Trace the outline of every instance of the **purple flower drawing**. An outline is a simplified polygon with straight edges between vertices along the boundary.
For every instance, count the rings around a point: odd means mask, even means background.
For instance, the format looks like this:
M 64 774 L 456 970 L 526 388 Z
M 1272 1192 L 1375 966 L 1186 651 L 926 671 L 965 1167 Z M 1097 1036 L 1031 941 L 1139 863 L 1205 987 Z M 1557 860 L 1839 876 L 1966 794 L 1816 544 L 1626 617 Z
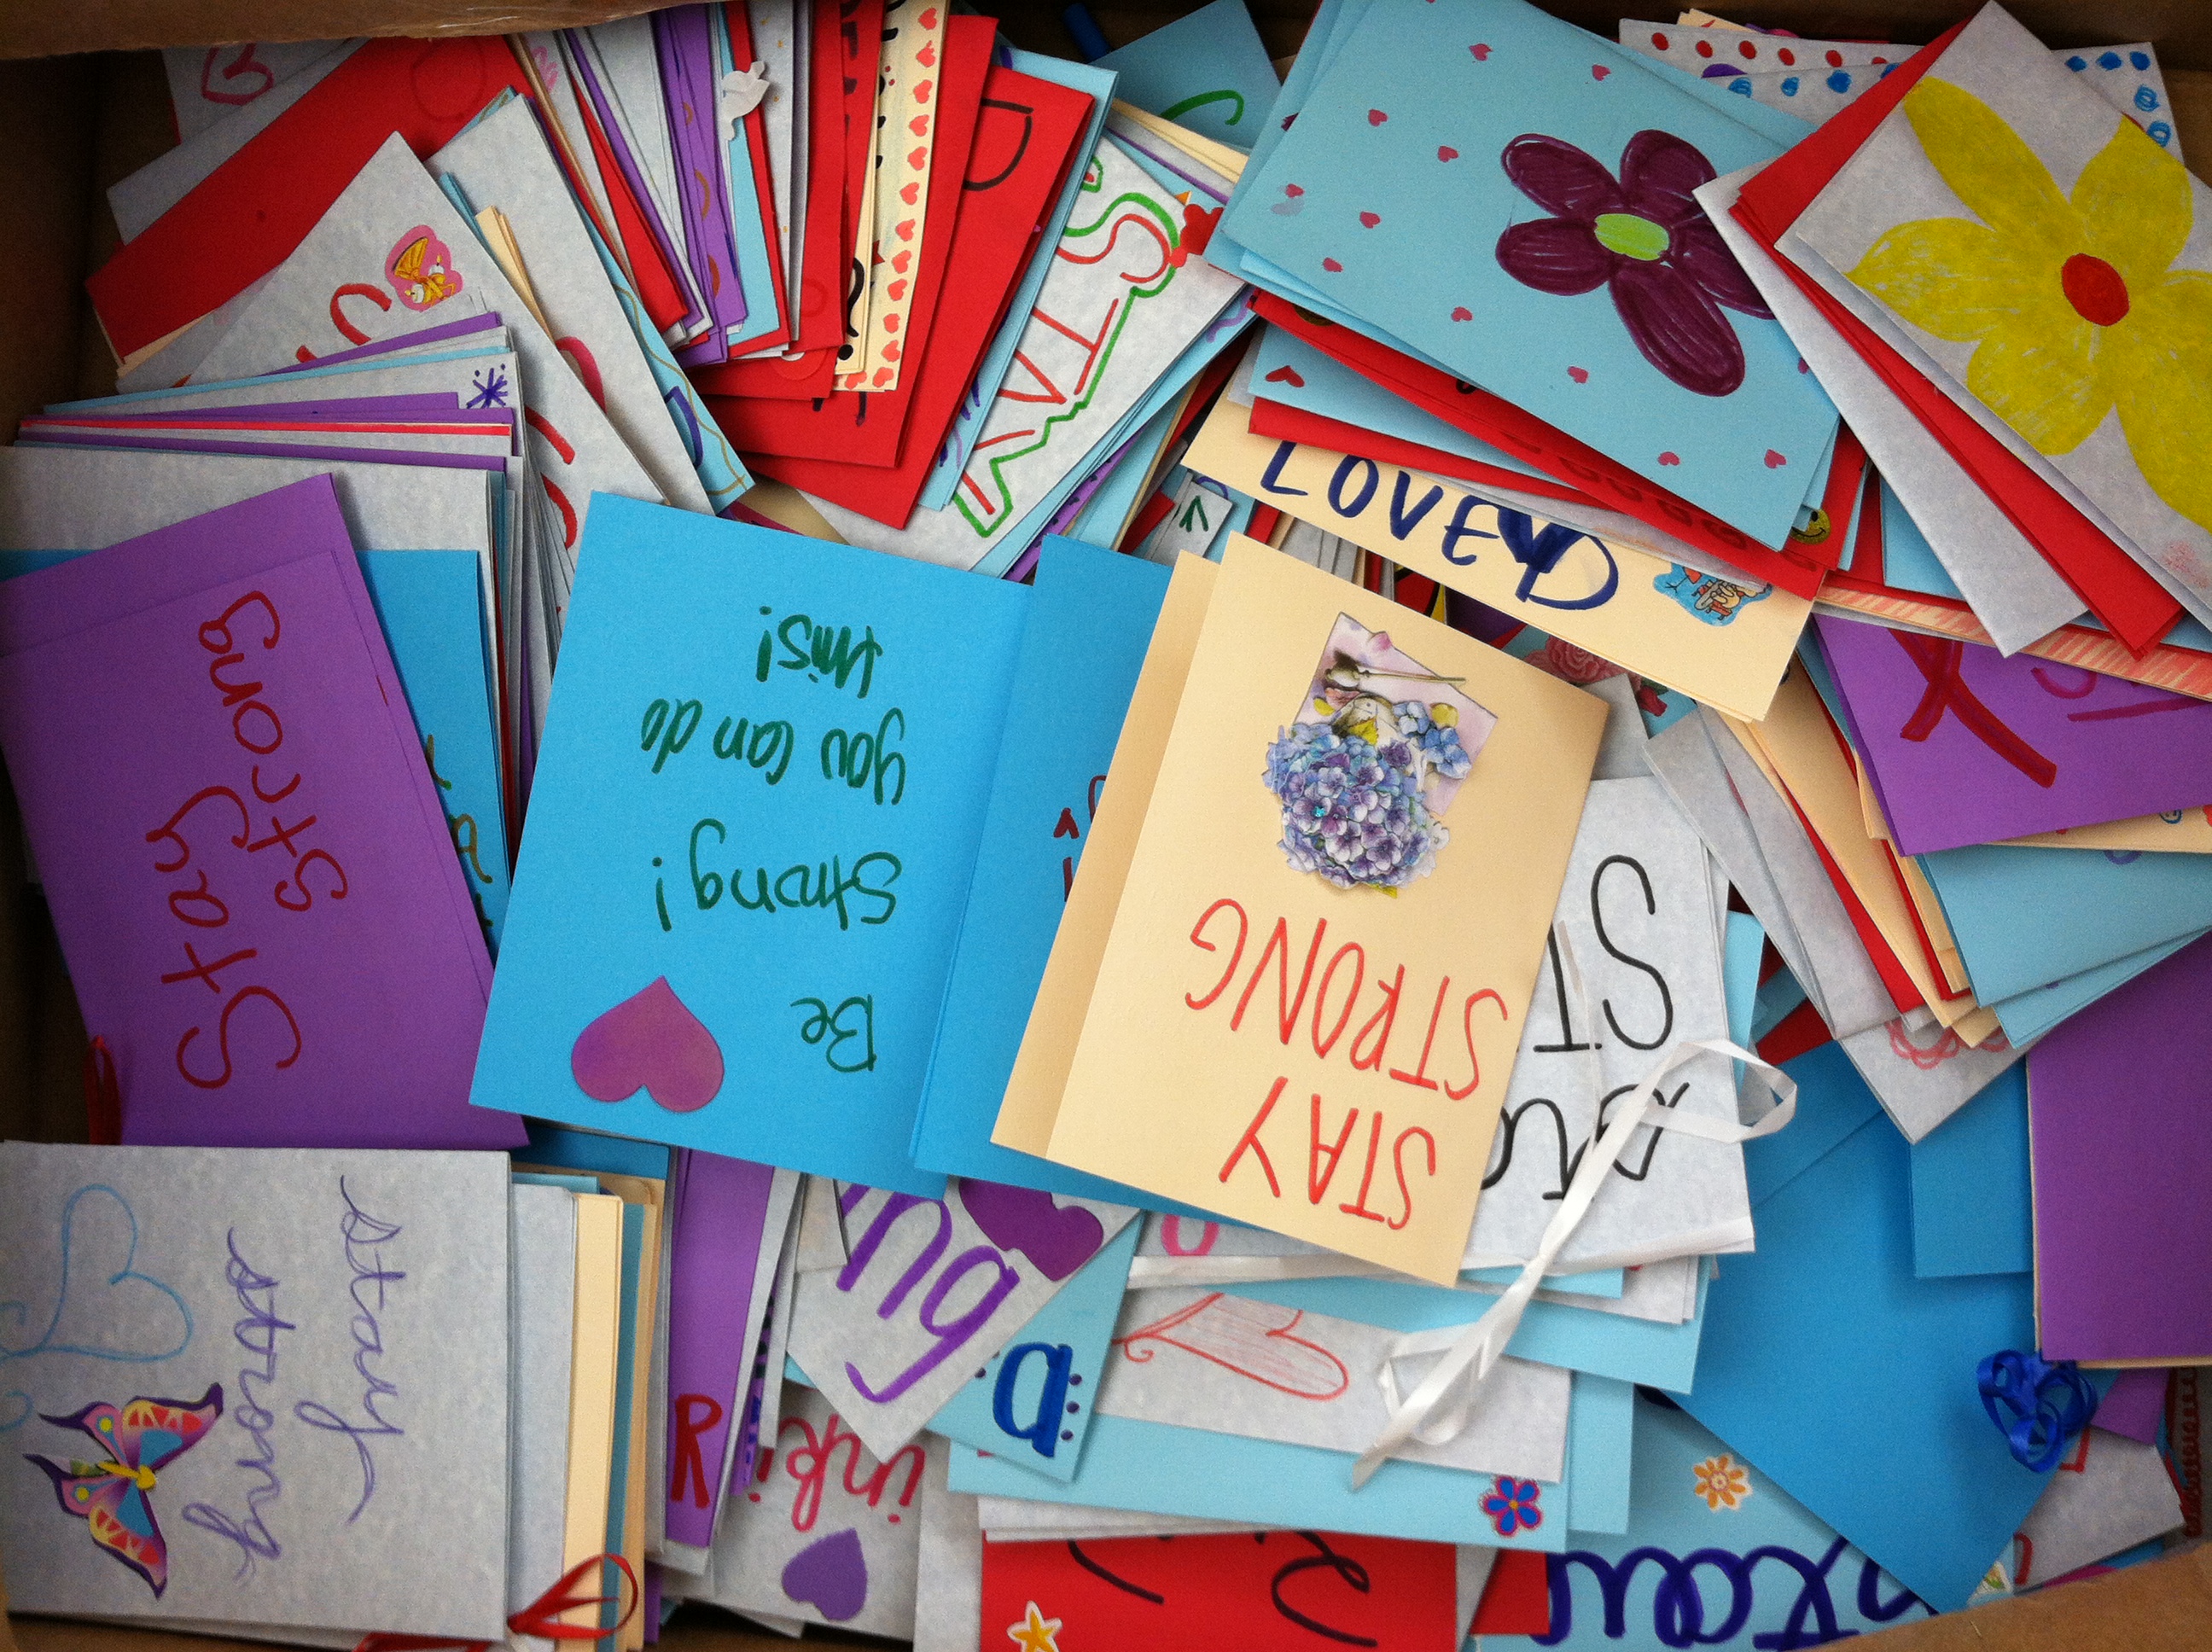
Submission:
M 1498 240 L 1495 257 L 1507 273 L 1527 286 L 1559 296 L 1577 296 L 1606 287 L 1624 325 L 1645 358 L 1670 380 L 1701 395 L 1725 396 L 1741 386 L 1745 373 L 1744 349 L 1722 307 L 1764 319 L 1771 313 L 1695 199 L 1692 191 L 1715 177 L 1715 168 L 1696 148 L 1668 132 L 1647 129 L 1633 135 L 1621 154 L 1618 180 L 1592 155 L 1559 137 L 1527 133 L 1508 143 L 1500 157 L 1507 176 L 1523 194 L 1554 216 L 1510 226 Z

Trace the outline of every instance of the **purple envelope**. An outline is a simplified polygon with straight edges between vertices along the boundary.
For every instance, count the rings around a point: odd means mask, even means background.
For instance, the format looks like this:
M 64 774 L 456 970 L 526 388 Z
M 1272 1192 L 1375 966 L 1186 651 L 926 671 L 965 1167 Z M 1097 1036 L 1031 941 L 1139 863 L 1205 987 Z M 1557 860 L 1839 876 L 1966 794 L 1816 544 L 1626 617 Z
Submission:
M 717 151 L 727 138 L 720 118 L 711 31 L 714 25 L 704 3 L 672 8 L 652 14 L 653 30 L 676 166 L 678 188 L 684 215 L 684 248 L 716 330 L 677 354 L 686 367 L 726 361 L 728 333 L 747 319 L 748 312 L 738 270 L 730 207 L 724 174 L 727 155 Z
M 1917 854 L 2212 804 L 2212 703 L 2022 654 L 2006 659 L 1992 647 L 1823 616 L 1814 622 L 1832 672 L 1848 710 L 1850 731 L 1902 852 Z
M 2212 1074 L 2212 1021 L 2204 1011 L 2212 991 L 2212 938 L 2193 943 L 2058 1026 L 2032 1051 L 2028 1058 L 2038 1315 L 2042 1353 L 2049 1360 L 2151 1360 L 2176 1364 L 2212 1360 L 2212 1105 L 2208 1105 L 2208 1074 Z
M 507 1148 L 526 1140 L 519 1119 L 467 1104 L 492 971 L 438 799 L 328 477 L 316 477 L 0 586 L 0 738 L 88 1030 L 105 1040 L 117 1066 L 126 1143 L 313 1147 Z

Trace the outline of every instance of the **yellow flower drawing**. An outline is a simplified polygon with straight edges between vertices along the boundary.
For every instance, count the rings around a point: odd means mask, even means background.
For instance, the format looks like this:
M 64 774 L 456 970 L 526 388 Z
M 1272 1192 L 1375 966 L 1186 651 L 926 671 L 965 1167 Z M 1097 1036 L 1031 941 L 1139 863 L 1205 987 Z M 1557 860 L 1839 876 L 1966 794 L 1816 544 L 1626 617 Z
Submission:
M 2000 115 L 1971 93 L 1931 76 L 1917 84 L 1902 105 L 1924 150 L 1945 183 L 1982 222 L 1946 216 L 1905 222 L 1883 234 L 1849 276 L 1910 323 L 1943 340 L 1974 343 L 1965 386 L 2044 455 L 2073 452 L 2116 407 L 2122 432 L 2148 484 L 2176 513 L 2207 528 L 2212 522 L 2212 274 L 2172 267 L 2191 234 L 2193 203 L 2190 174 L 2126 118 L 2064 196 L 2043 163 Z
M 1702 1497 L 1711 1510 L 1735 1509 L 1753 1494 L 1746 1470 L 1727 1453 L 1720 1454 L 1693 1466 L 1693 1497 Z

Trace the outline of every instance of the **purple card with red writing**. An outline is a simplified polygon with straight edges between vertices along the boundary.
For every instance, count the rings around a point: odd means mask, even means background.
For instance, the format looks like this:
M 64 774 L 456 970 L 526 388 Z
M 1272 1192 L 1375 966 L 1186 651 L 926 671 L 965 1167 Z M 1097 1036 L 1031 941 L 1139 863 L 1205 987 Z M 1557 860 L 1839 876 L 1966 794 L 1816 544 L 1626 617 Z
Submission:
M 1823 616 L 1815 620 L 1824 651 L 1899 850 L 1917 854 L 2180 810 L 2212 802 L 2212 703 L 2027 655 L 2002 656 L 1993 647 Z
M 316 477 L 0 586 L 0 738 L 88 1033 L 103 1039 L 116 1062 L 125 1141 L 148 1145 L 501 1148 L 525 1142 L 517 1118 L 468 1106 L 468 1090 L 489 988 L 491 969 L 424 756 L 327 477 Z

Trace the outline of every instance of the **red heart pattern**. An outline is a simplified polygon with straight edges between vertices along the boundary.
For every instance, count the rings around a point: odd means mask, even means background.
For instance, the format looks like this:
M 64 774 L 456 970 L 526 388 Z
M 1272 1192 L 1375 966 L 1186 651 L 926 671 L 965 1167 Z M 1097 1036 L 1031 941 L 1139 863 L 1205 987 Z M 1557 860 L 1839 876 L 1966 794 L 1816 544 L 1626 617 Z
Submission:
M 1381 222 L 1380 216 L 1370 211 L 1362 211 L 1358 216 L 1359 221 L 1364 227 L 1372 229 Z
M 1277 367 L 1265 375 L 1265 381 L 1285 383 L 1295 387 L 1304 387 L 1305 381 L 1294 367 L 1285 364 Z
M 1595 79 L 1601 81 L 1607 77 L 1612 71 L 1609 68 L 1604 65 L 1593 65 L 1592 71 Z
M 1786 465 L 1787 461 L 1785 456 L 1774 450 L 1770 449 L 1765 453 L 1764 461 L 1768 469 L 1779 468 Z
M 1322 260 L 1322 268 L 1332 273 L 1341 273 L 1343 267 L 1340 263 L 1333 258 L 1325 257 Z
M 1479 43 L 1470 46 L 1469 51 L 1478 63 L 1487 62 L 1493 48 L 1486 44 Z
M 1367 118 L 1370 126 L 1379 126 L 1386 122 L 1389 118 L 1385 112 L 1378 109 L 1370 108 L 1368 112 Z
M 1678 455 L 1670 451 L 1660 453 L 1657 458 L 1657 463 L 1664 466 L 1678 466 L 1681 462 Z
M 1465 307 L 1455 307 L 1451 313 L 1451 319 L 1456 322 L 1465 322 L 1473 320 L 1473 313 Z
M 1570 366 L 1567 370 L 1568 375 L 1572 381 L 1579 385 L 1588 382 L 1589 374 L 1587 369 L 1578 367 Z
M 927 137 L 930 118 L 926 114 L 916 117 L 909 122 L 909 130 L 917 137 Z
M 1460 153 L 1457 149 L 1449 146 L 1439 146 L 1437 152 L 1438 160 L 1443 162 L 1449 162 L 1459 158 Z
M 910 182 L 899 191 L 900 197 L 907 205 L 913 206 L 916 202 L 921 188 L 919 182 Z

